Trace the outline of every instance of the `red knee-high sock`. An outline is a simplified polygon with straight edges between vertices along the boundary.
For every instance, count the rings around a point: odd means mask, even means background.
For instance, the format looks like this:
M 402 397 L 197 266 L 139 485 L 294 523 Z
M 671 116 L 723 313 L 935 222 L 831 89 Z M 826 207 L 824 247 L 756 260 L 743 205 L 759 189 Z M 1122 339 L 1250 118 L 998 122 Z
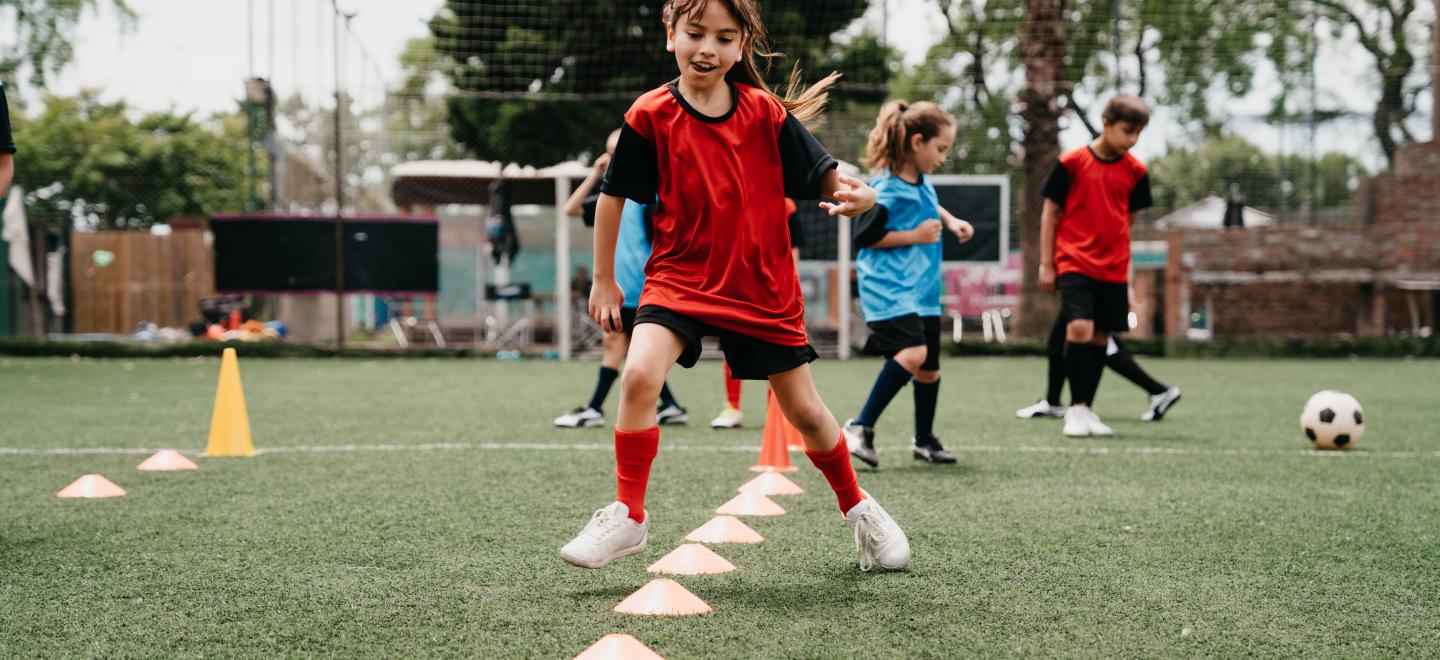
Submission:
M 740 409 L 741 401 L 741 380 L 734 378 L 727 363 L 724 368 L 726 383 L 726 391 L 727 401 L 730 407 L 737 410 Z
M 627 431 L 615 428 L 615 439 L 617 487 L 617 500 L 627 505 L 629 512 L 629 517 L 637 523 L 643 523 L 645 516 L 645 496 L 652 462 L 658 452 L 659 434 L 658 425 L 639 431 Z
M 833 450 L 821 452 L 806 450 L 806 454 L 812 462 L 823 474 L 836 494 L 842 514 L 847 512 L 864 499 L 864 495 L 858 485 L 856 472 L 852 466 L 847 444 L 843 435 Z

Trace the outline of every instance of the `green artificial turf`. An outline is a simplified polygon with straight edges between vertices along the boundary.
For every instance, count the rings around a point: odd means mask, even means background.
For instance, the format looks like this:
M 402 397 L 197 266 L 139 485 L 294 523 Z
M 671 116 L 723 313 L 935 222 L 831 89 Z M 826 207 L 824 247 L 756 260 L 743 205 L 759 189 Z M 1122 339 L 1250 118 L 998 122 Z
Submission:
M 714 432 L 706 424 L 724 400 L 718 362 L 674 372 L 671 384 L 692 415 L 689 427 L 664 429 L 647 505 L 654 516 L 648 551 L 593 572 L 563 564 L 557 551 L 613 493 L 611 435 L 606 429 L 554 430 L 549 420 L 590 396 L 596 364 L 474 360 L 244 360 L 241 369 L 258 457 L 202 458 L 218 372 L 217 358 L 126 360 L 0 358 L 0 656 L 381 656 L 570 657 L 610 632 L 628 632 L 666 657 L 1241 656 L 1425 656 L 1440 648 L 1440 417 L 1435 405 L 1440 363 L 1432 361 L 1147 360 L 1157 378 L 1183 386 L 1185 398 L 1162 423 L 1139 423 L 1144 394 L 1112 372 L 1105 375 L 1097 407 L 1119 435 L 1108 439 L 1064 440 L 1058 420 L 1016 420 L 1011 413 L 1043 392 L 1044 363 L 1038 358 L 946 359 L 937 432 L 960 455 L 958 466 L 930 466 L 909 458 L 912 402 L 904 390 L 879 423 L 882 468 L 859 477 L 909 533 L 915 560 L 905 572 L 861 574 L 850 535 L 820 474 L 797 452 L 803 495 L 778 497 L 787 515 L 746 520 L 767 539 L 761 544 L 711 546 L 740 568 L 729 574 L 676 578 L 715 609 L 698 617 L 633 617 L 610 609 L 653 577 L 644 568 L 677 545 L 752 475 L 764 410 L 763 386 L 746 383 L 747 430 Z M 1350 452 L 1320 455 L 1308 451 L 1296 419 L 1309 394 L 1324 388 L 1349 390 L 1366 406 L 1367 433 Z M 840 420 L 857 413 L 880 362 L 816 363 L 819 390 Z M 55 491 L 90 471 L 103 474 L 130 491 L 115 500 L 60 500 Z M 195 473 L 136 472 L 146 449 L 178 447 L 201 465 Z

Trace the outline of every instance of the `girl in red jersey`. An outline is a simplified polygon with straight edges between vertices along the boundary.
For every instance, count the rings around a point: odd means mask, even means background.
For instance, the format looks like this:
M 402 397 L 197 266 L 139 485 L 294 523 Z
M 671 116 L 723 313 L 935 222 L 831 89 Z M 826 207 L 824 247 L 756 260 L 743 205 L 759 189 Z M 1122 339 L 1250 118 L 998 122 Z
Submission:
M 606 331 L 618 331 L 623 293 L 613 277 L 614 245 L 624 199 L 657 200 L 652 253 L 621 383 L 621 401 L 616 429 L 617 501 L 597 511 L 579 535 L 561 550 L 563 560 L 590 569 L 645 549 L 650 521 L 643 500 L 659 438 L 653 403 L 672 364 L 695 365 L 703 335 L 718 335 L 728 364 L 736 378 L 768 380 L 786 417 L 804 436 L 807 455 L 829 482 L 860 549 L 860 568 L 902 569 L 911 557 L 907 539 L 891 516 L 859 487 L 839 426 L 816 391 L 808 363 L 817 357 L 805 334 L 802 297 L 787 238 L 785 198 L 836 200 L 820 204 L 832 215 L 859 215 L 874 205 L 876 193 L 860 181 L 837 173 L 835 161 L 801 123 L 818 115 L 838 74 L 784 99 L 769 91 L 756 65 L 756 55 L 768 57 L 766 33 L 753 0 L 667 0 L 663 13 L 669 51 L 676 55 L 680 78 L 640 97 L 627 112 L 619 143 L 603 182 L 596 215 L 595 272 L 589 311 Z

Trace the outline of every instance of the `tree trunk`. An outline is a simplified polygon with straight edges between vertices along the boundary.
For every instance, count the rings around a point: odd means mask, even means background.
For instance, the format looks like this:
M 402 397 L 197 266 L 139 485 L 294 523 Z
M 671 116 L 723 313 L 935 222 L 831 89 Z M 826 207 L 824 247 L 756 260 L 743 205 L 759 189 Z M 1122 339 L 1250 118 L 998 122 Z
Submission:
M 1039 245 L 1043 185 L 1059 156 L 1059 120 L 1064 111 L 1059 98 L 1070 93 L 1067 84 L 1061 79 L 1067 43 L 1064 0 L 1030 0 L 1027 4 L 1022 34 L 1023 58 L 1026 70 L 1026 87 L 1020 92 L 1021 116 L 1023 122 L 1020 244 L 1023 258 L 1020 304 L 1014 322 L 1014 332 L 1025 337 L 1042 338 L 1053 323 L 1058 308 L 1054 296 L 1044 292 L 1038 287 Z

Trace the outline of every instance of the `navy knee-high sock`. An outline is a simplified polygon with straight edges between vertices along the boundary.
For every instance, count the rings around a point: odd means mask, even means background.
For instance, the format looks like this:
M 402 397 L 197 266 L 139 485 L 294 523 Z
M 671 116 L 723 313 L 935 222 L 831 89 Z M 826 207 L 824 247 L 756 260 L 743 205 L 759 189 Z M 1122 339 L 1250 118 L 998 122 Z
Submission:
M 897 393 L 909 382 L 912 376 L 906 369 L 892 359 L 887 359 L 884 364 L 874 384 L 867 400 L 860 414 L 855 420 L 858 424 L 869 427 L 873 427 L 884 410 Z
M 660 404 L 667 407 L 673 405 L 680 408 L 668 385 L 668 381 L 662 384 L 662 389 L 660 393 Z
M 591 399 L 587 405 L 596 410 L 602 410 L 604 403 L 613 384 L 619 374 L 618 370 L 603 366 L 600 366 L 596 386 Z
M 913 394 L 915 409 L 915 437 L 918 442 L 923 442 L 933 435 L 933 426 L 937 405 L 940 380 L 929 383 L 923 383 L 917 380 L 913 383 Z

